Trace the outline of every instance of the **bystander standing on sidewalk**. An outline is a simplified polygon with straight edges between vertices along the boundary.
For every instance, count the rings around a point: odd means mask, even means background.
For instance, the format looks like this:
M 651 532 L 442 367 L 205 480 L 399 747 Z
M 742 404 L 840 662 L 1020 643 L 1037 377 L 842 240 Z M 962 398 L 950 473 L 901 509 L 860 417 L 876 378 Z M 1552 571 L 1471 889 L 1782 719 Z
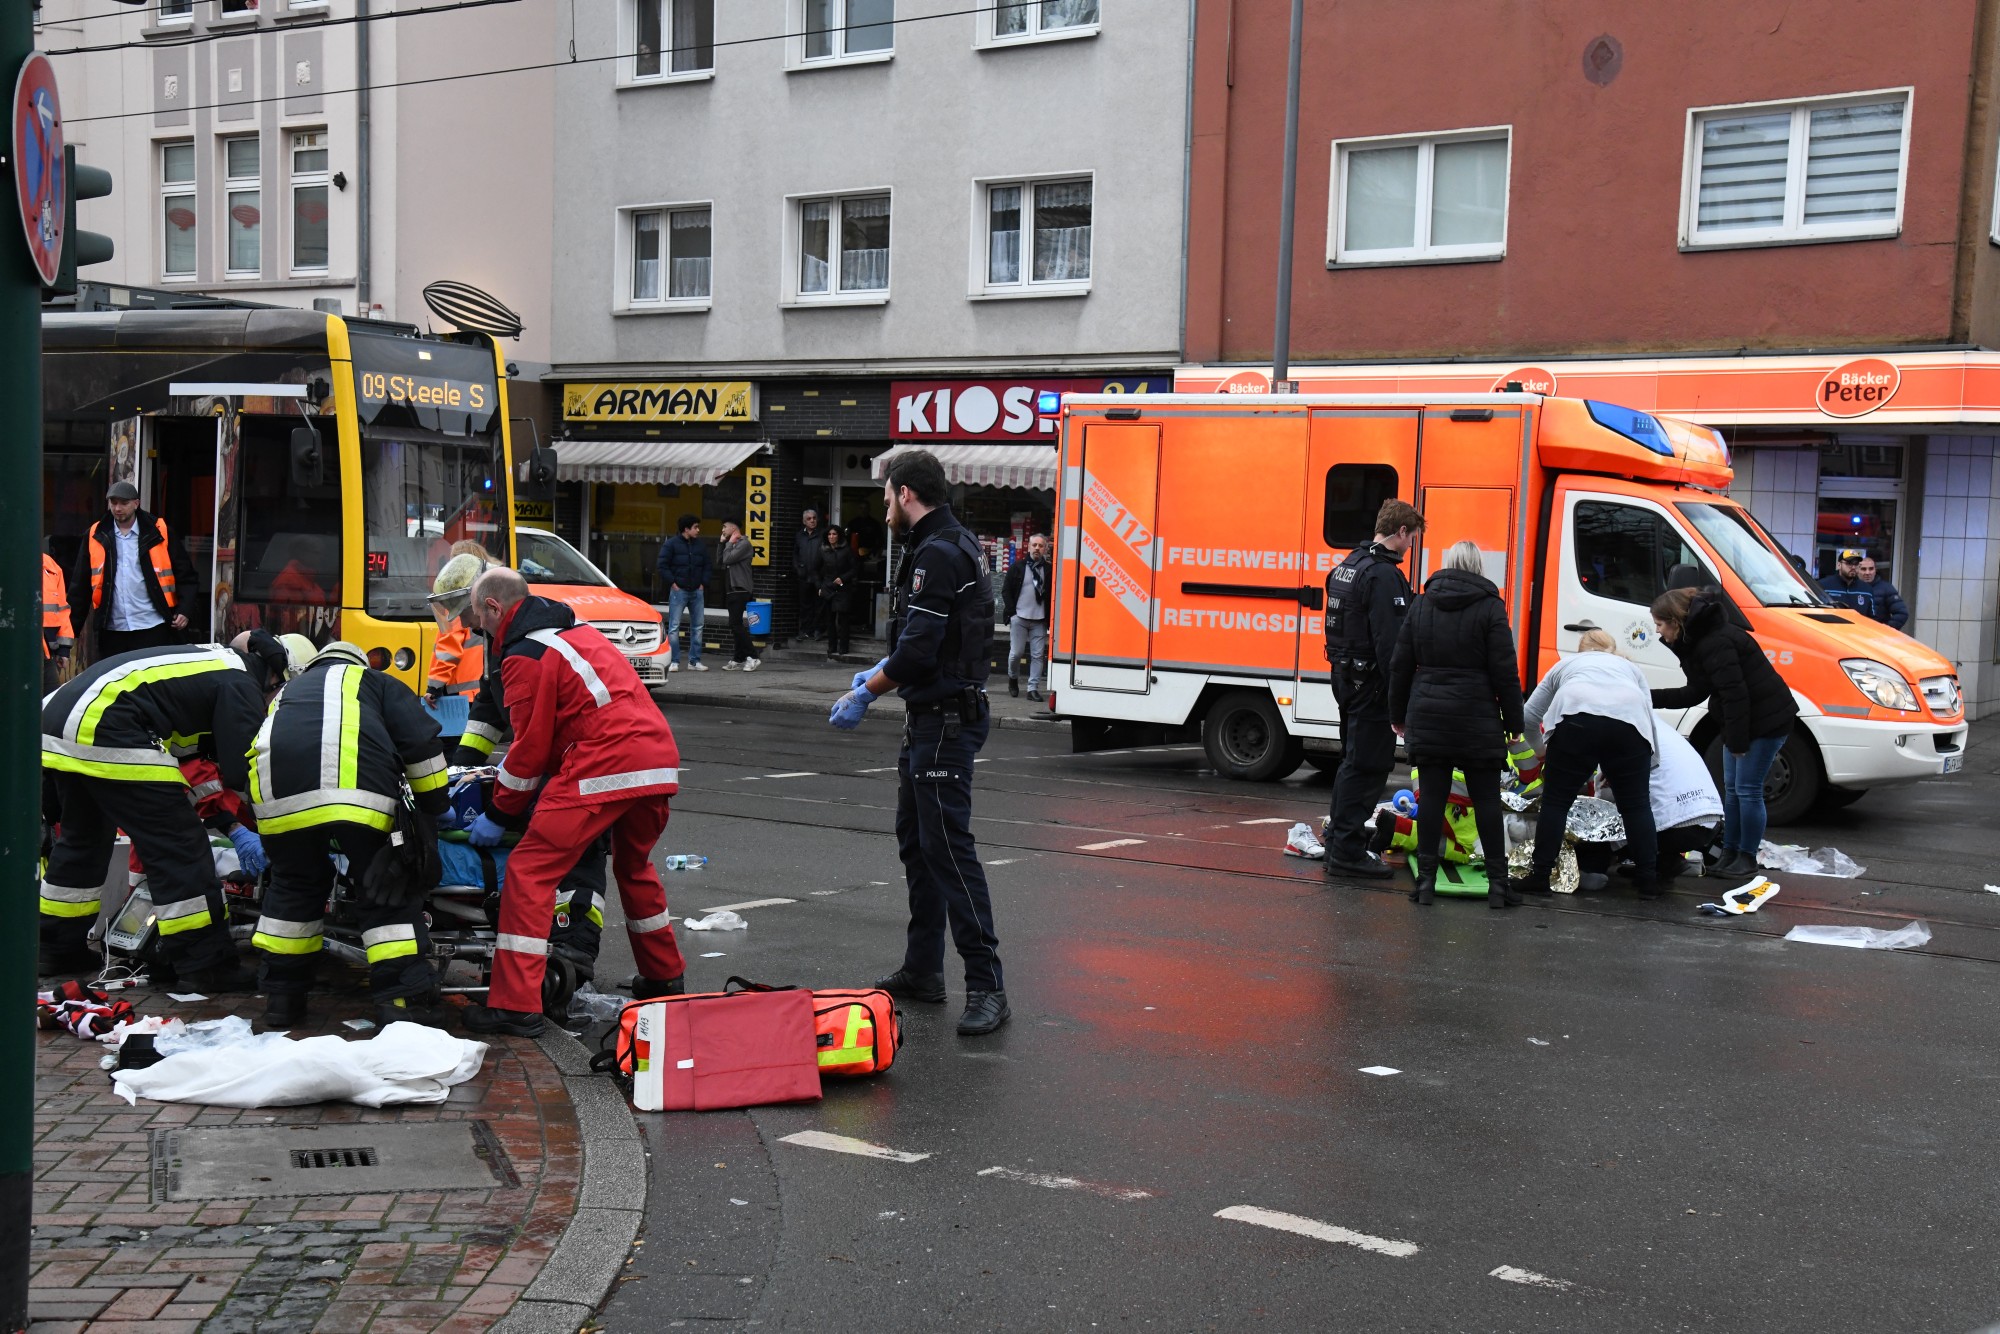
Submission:
M 793 573 L 797 589 L 799 604 L 796 635 L 801 640 L 813 639 L 822 633 L 822 610 L 818 596 L 816 569 L 819 549 L 823 542 L 817 511 L 809 508 L 802 513 L 802 526 L 794 535 Z
M 823 608 L 829 662 L 850 650 L 849 625 L 859 561 L 839 526 L 829 526 L 826 530 L 826 540 L 816 554 L 815 575 L 819 599 Z
M 1872 613 L 1875 619 L 1897 630 L 1904 630 L 1910 619 L 1909 609 L 1898 589 L 1887 580 L 1879 578 L 1875 558 L 1864 554 L 1856 567 L 1860 586 L 1872 595 Z
M 1047 654 L 1048 601 L 1050 572 L 1046 536 L 1036 534 L 1028 539 L 1027 554 L 1010 568 L 1004 580 L 1001 604 L 1009 616 L 1008 688 L 1010 696 L 1020 696 L 1018 666 L 1023 654 L 1027 654 L 1028 700 L 1040 702 Z
M 667 645 L 670 671 L 680 670 L 678 636 L 683 613 L 688 615 L 690 623 L 686 664 L 693 671 L 709 670 L 701 661 L 705 620 L 705 589 L 711 570 L 710 558 L 700 543 L 700 521 L 697 515 L 684 514 L 679 517 L 677 535 L 663 542 L 658 559 L 658 570 L 668 591 Z
M 747 606 L 754 593 L 753 559 L 754 549 L 738 525 L 725 520 L 721 530 L 720 563 L 724 572 L 729 622 L 732 639 L 732 656 L 724 670 L 754 671 L 762 664 L 754 654 L 754 646 L 747 624 Z

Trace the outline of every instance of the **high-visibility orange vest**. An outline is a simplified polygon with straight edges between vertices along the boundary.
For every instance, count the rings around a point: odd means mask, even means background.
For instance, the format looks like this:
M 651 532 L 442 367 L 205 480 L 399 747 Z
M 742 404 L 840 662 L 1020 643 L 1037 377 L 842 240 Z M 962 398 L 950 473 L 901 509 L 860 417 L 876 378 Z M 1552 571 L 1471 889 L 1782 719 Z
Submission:
M 449 693 L 476 697 L 484 669 L 484 644 L 459 623 L 454 623 L 452 628 L 438 637 L 427 672 L 427 687 L 442 687 Z
M 42 596 L 43 630 L 54 632 L 53 642 L 56 647 L 70 647 L 73 643 L 73 631 L 63 571 L 46 551 L 42 556 L 43 589 Z M 51 636 L 45 633 L 43 639 L 45 657 L 50 656 Z
M 168 548 L 168 531 L 164 519 L 154 518 L 155 526 L 160 540 L 148 552 L 154 572 L 170 613 L 177 609 L 177 585 Z M 91 563 L 91 610 L 103 607 L 104 577 L 107 562 L 105 549 L 98 538 L 99 526 L 92 526 L 88 540 Z

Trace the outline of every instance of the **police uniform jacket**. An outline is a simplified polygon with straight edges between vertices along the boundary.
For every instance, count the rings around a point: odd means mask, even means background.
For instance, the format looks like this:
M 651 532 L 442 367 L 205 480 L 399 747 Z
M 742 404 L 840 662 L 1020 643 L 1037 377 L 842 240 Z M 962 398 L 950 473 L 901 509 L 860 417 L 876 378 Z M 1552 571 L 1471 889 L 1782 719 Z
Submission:
M 1410 603 L 1411 588 L 1400 567 L 1400 557 L 1373 542 L 1367 548 L 1351 554 L 1329 573 L 1326 588 L 1327 607 L 1326 650 L 1329 662 L 1349 660 L 1369 662 L 1386 671 L 1392 661 L 1403 616 Z M 1336 626 L 1336 601 L 1340 609 Z
M 226 787 L 242 792 L 248 785 L 248 751 L 265 713 L 262 671 L 235 650 L 216 645 L 179 645 L 119 654 L 94 664 L 45 699 L 42 714 L 42 760 L 44 768 L 104 779 L 186 783 L 179 760 L 199 753 L 213 757 Z
M 514 740 L 500 768 L 489 815 L 502 824 L 521 827 L 538 796 L 542 808 L 588 807 L 636 797 L 673 795 L 678 789 L 678 749 L 666 720 L 624 655 L 591 625 L 578 623 L 568 606 L 531 595 L 513 608 L 498 630 L 500 673 Z
M 890 654 L 881 671 L 899 686 L 899 693 L 911 706 L 935 703 L 983 686 L 989 674 L 994 615 L 990 576 L 976 539 L 946 505 L 929 510 L 910 530 L 911 551 L 897 577 L 890 636 Z
M 420 808 L 435 815 L 447 806 L 447 774 L 437 725 L 410 688 L 386 674 L 335 656 L 323 655 L 284 688 L 254 738 L 251 795 L 260 834 L 268 835 L 333 823 L 358 824 L 385 831 L 394 827 L 405 780 Z

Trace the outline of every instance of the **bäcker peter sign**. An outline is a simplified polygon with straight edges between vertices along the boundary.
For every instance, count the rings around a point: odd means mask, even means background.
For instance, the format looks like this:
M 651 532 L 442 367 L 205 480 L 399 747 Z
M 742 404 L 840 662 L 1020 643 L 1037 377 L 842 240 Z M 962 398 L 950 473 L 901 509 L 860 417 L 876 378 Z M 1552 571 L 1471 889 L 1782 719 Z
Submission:
M 1171 375 L 1098 379 L 953 380 L 892 382 L 890 437 L 896 440 L 924 440 L 1055 441 L 1061 394 L 1171 392 Z
M 1844 363 L 1830 371 L 1819 384 L 1815 402 L 1821 413 L 1838 418 L 1853 418 L 1868 414 L 1886 405 L 1900 387 L 1901 372 L 1893 363 L 1879 358 L 1863 358 Z

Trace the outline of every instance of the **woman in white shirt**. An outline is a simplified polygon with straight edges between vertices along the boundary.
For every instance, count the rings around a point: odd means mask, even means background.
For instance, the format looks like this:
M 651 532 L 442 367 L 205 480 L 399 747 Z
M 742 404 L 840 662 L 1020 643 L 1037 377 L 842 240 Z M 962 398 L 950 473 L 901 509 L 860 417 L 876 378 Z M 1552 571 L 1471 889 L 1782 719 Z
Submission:
M 1658 898 L 1656 832 L 1649 798 L 1650 776 L 1657 746 L 1649 683 L 1637 666 L 1617 654 L 1612 637 L 1592 625 L 1583 631 L 1577 653 L 1558 662 L 1536 687 L 1524 709 L 1529 739 L 1546 739 L 1541 806 L 1536 829 L 1534 861 L 1528 876 L 1512 886 L 1520 893 L 1546 894 L 1571 807 L 1584 784 L 1600 768 L 1613 788 L 1626 831 L 1626 849 L 1641 897 Z

